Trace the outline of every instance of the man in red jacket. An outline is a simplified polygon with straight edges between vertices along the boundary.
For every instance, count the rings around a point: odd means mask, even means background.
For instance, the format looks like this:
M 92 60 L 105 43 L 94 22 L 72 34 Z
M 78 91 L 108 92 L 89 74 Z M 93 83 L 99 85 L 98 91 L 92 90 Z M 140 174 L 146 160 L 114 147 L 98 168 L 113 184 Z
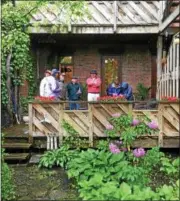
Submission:
M 91 70 L 90 75 L 90 76 L 86 81 L 88 92 L 88 101 L 97 101 L 98 97 L 100 96 L 100 92 L 101 80 L 98 76 L 97 78 L 97 71 L 95 70 Z

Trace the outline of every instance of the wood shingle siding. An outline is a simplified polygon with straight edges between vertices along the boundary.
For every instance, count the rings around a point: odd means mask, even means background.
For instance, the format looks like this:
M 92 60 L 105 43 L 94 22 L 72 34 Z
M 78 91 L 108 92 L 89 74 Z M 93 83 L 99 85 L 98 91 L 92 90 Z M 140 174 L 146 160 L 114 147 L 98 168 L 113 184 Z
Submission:
M 83 17 L 83 19 L 76 21 L 72 20 L 70 24 L 71 28 L 62 30 L 57 30 L 57 33 L 66 33 L 69 31 L 73 33 L 109 33 L 113 34 L 114 32 L 119 33 L 158 33 L 159 5 L 159 1 L 136 1 L 138 2 L 130 1 L 125 2 L 121 1 L 89 1 L 88 6 L 91 17 L 91 20 L 86 16 Z M 30 33 L 49 33 L 51 28 L 47 27 L 55 24 L 59 26 L 64 19 L 63 11 L 60 15 L 58 9 L 51 8 L 52 5 L 48 5 L 44 8 L 39 9 L 37 13 L 32 15 L 30 22 L 31 26 L 28 29 Z M 33 25 L 38 22 L 42 26 L 38 29 Z M 131 25 L 128 30 L 126 27 Z

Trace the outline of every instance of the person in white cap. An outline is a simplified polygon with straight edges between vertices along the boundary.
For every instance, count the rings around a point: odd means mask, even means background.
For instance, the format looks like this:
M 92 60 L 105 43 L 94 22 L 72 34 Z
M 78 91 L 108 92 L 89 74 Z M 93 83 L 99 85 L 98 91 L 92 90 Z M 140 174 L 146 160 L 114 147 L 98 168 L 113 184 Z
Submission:
M 45 77 L 41 80 L 40 85 L 40 96 L 46 97 L 50 97 L 54 96 L 54 93 L 53 92 L 56 88 L 56 82 L 55 78 L 51 75 L 51 71 L 50 70 L 46 70 L 45 73 Z

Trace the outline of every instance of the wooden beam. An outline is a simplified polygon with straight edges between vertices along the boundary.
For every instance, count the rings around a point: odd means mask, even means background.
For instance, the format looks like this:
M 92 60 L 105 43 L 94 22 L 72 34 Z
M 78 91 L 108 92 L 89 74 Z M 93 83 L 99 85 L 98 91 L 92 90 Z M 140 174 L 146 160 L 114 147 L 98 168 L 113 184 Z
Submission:
M 137 5 L 132 1 L 127 2 L 129 3 L 129 6 L 130 4 L 132 8 L 137 12 L 138 12 L 139 15 L 148 23 L 152 23 L 152 19 L 141 9 L 140 9 L 138 5 Z
M 92 108 L 90 107 L 93 107 L 89 104 L 88 103 L 89 113 L 88 111 L 88 115 L 89 123 L 88 121 L 89 127 L 89 132 L 88 130 L 89 138 L 89 144 L 92 148 L 93 146 L 93 119 Z
M 148 12 L 152 14 L 157 21 L 159 18 L 158 13 L 145 1 L 141 1 L 141 4 L 146 8 Z
M 162 23 L 159 27 L 159 32 L 163 32 L 176 18 L 180 15 L 180 5 L 178 5 L 176 9 L 174 10 L 176 11 L 174 11 L 166 18 L 164 22 L 162 22 Z
M 162 65 L 161 61 L 162 59 L 162 36 L 158 36 L 157 45 L 157 78 L 158 76 L 157 85 L 157 89 L 156 98 L 159 99 L 160 99 L 161 91 L 161 81 L 162 83 L 161 79 Z
M 124 12 L 131 21 L 132 22 L 136 23 L 134 24 L 139 24 L 138 19 L 137 21 L 135 16 L 134 18 L 134 16 L 130 10 L 128 10 L 127 6 L 122 4 L 121 5 L 119 1 L 118 4 L 118 5 L 120 9 Z
M 30 102 L 28 106 L 29 120 L 29 140 L 28 138 L 29 143 L 33 143 L 33 108 L 31 103 Z
M 111 23 L 110 20 L 110 18 L 108 18 L 106 12 L 104 12 L 103 8 L 99 6 L 99 4 L 95 1 L 91 1 L 93 6 L 97 9 L 102 16 L 110 23 Z
M 116 33 L 117 29 L 117 1 L 114 1 L 113 5 L 114 3 L 114 33 Z

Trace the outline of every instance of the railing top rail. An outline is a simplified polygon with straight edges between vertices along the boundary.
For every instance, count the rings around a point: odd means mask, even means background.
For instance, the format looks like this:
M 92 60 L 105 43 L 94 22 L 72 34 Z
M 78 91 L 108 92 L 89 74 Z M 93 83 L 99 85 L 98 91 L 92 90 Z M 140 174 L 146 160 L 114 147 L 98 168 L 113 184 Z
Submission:
M 42 104 L 46 104 L 44 103 L 50 104 L 65 103 L 69 103 L 71 102 L 76 103 L 80 103 L 95 104 L 103 104 L 101 103 L 107 104 L 111 104 L 115 103 L 115 104 L 119 103 L 117 104 L 122 103 L 120 104 L 124 103 L 122 104 L 126 103 L 128 104 L 139 103 L 147 103 L 151 102 L 156 103 L 180 103 L 180 101 L 168 101 L 164 100 L 163 102 L 163 100 L 159 101 L 161 100 L 157 101 L 154 100 L 150 101 L 151 100 L 147 101 L 116 101 L 118 102 L 114 101 L 106 101 L 108 102 L 102 101 L 39 101 L 33 100 L 35 101 L 29 101 L 29 103 Z

